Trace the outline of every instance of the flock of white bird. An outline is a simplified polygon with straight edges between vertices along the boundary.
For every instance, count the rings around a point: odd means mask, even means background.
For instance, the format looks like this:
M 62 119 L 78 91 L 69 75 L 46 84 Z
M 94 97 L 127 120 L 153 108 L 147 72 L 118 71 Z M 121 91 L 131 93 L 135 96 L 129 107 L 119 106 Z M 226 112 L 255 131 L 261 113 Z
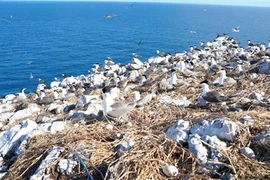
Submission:
M 218 35 L 212 42 L 202 43 L 200 48 L 190 46 L 189 52 L 171 54 L 157 50 L 157 56 L 150 58 L 146 61 L 142 62 L 137 54 L 133 53 L 133 57 L 131 62 L 127 64 L 116 63 L 110 56 L 104 62 L 104 67 L 97 63 L 93 64 L 93 68 L 89 71 L 88 75 L 82 75 L 75 77 L 71 75 L 64 75 L 62 80 L 56 79 L 48 86 L 45 82 L 40 80 L 35 93 L 25 94 L 25 88 L 16 94 L 9 94 L 1 99 L 1 103 L 15 103 L 27 101 L 27 99 L 40 105 L 46 105 L 58 101 L 63 103 L 74 97 L 78 99 L 83 96 L 88 96 L 97 90 L 104 90 L 101 96 L 103 99 L 103 113 L 107 119 L 111 119 L 116 120 L 134 109 L 138 107 L 142 107 L 154 98 L 156 94 L 174 90 L 182 86 L 185 87 L 192 86 L 196 87 L 199 84 L 198 79 L 206 79 L 216 74 L 220 74 L 219 78 L 212 82 L 206 81 L 201 82 L 202 92 L 202 96 L 207 103 L 220 103 L 231 100 L 215 91 L 211 91 L 209 86 L 213 85 L 229 87 L 236 84 L 237 80 L 227 76 L 226 71 L 234 69 L 234 76 L 236 77 L 242 74 L 253 64 L 258 62 L 262 59 L 269 58 L 270 52 L 270 41 L 267 47 L 264 43 L 259 44 L 255 44 L 248 41 L 247 48 L 239 46 L 235 39 L 226 34 Z M 135 99 L 127 101 L 123 98 L 122 94 L 127 94 Z

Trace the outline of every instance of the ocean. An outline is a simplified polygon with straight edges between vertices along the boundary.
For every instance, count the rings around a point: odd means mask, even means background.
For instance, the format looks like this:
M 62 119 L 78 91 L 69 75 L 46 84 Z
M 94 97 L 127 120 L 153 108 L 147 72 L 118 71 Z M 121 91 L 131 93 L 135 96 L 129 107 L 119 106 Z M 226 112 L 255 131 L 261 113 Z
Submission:
M 91 2 L 2 2 L 0 4 L 0 84 L 0 96 L 18 92 L 25 87 L 27 92 L 34 92 L 38 83 L 38 78 L 44 79 L 48 84 L 56 77 L 60 78 L 62 73 L 77 75 L 87 74 L 93 63 L 103 63 L 105 58 L 111 56 L 116 62 L 127 63 L 131 61 L 133 51 L 141 56 L 141 60 L 145 61 L 156 54 L 157 49 L 170 53 L 188 51 L 190 46 L 200 46 L 199 41 L 207 42 L 214 39 L 217 33 L 227 33 L 232 36 L 245 48 L 247 40 L 258 43 L 267 43 L 270 38 L 270 8 L 204 5 L 175 4 L 155 3 L 135 3 L 132 7 L 126 8 L 133 3 Z M 117 14 L 115 18 L 103 20 L 105 14 Z M 236 33 L 231 29 L 240 25 L 240 32 Z M 34 78 L 29 78 L 31 72 Z M 138 41 L 142 42 L 138 47 Z

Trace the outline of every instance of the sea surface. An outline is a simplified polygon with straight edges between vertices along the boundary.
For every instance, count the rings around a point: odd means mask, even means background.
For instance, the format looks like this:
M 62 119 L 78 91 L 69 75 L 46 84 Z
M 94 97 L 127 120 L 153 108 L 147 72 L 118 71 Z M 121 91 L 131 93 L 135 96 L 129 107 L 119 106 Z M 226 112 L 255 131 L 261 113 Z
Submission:
M 130 3 L 96 2 L 0 2 L 0 97 L 10 93 L 19 92 L 21 88 L 26 87 L 28 92 L 34 92 L 38 83 L 38 78 L 46 79 L 47 85 L 56 77 L 60 78 L 62 73 L 77 75 L 86 74 L 95 62 L 103 63 L 105 58 L 111 56 L 116 62 L 127 63 L 132 59 L 132 52 L 139 54 L 144 61 L 155 55 L 157 49 L 171 53 L 175 51 L 182 52 L 188 50 L 191 45 L 199 47 L 200 40 L 205 42 L 213 40 L 217 33 L 227 33 L 237 39 L 244 48 L 247 40 L 258 43 L 267 43 L 270 38 L 270 8 L 258 7 L 219 6 L 209 5 L 168 4 L 160 3 L 136 3 L 129 9 Z M 105 14 L 117 14 L 115 18 L 103 20 Z M 231 29 L 240 25 L 240 33 L 235 33 Z M 193 30 L 197 33 L 189 33 Z M 32 72 L 33 78 L 29 78 Z M 139 41 L 143 42 L 138 46 Z

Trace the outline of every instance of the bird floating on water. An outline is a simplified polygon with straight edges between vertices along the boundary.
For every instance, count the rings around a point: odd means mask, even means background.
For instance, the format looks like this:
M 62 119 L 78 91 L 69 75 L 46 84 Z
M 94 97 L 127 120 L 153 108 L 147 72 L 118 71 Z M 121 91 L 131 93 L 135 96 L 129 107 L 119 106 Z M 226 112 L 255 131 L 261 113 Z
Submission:
M 198 32 L 191 30 L 190 33 L 192 34 L 196 34 Z
M 28 78 L 33 79 L 34 77 L 32 73 L 31 73 L 30 72 L 30 77 Z
M 240 26 L 236 26 L 238 27 L 232 28 L 233 32 L 239 32 L 240 30 Z
M 103 17 L 104 21 L 107 19 L 109 19 L 113 18 L 117 16 L 116 14 L 108 14 Z
M 26 64 L 28 65 L 32 64 L 32 61 L 27 61 Z

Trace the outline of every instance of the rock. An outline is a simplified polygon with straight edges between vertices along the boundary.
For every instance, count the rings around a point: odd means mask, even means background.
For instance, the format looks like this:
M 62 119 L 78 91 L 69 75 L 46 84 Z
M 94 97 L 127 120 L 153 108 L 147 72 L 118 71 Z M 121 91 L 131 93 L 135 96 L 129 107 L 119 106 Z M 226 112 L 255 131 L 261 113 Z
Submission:
M 256 73 L 251 73 L 250 76 L 251 79 L 255 79 L 258 78 L 258 74 Z
M 7 172 L 0 172 L 0 179 L 4 179 L 4 178 L 7 174 Z
M 208 105 L 204 98 L 202 97 L 201 97 L 197 100 L 196 105 L 199 107 L 207 107 Z
M 5 112 L 9 112 L 14 110 L 14 105 L 12 104 L 6 103 L 4 104 L 0 104 L 0 114 L 4 113 Z
M 52 123 L 43 123 L 39 124 L 37 129 L 42 131 L 45 132 L 50 132 L 50 130 Z
M 53 120 L 51 118 L 47 116 L 43 116 L 38 122 L 39 123 L 44 123 L 49 122 L 49 123 Z
M 254 125 L 254 121 L 251 116 L 247 115 L 244 115 L 240 117 L 240 121 L 243 125 L 248 126 L 253 126 Z
M 234 175 L 230 173 L 226 173 L 224 177 L 226 180 L 233 180 L 237 179 Z
M 134 126 L 133 125 L 132 122 L 127 122 L 127 124 L 126 125 L 130 127 Z
M 26 103 L 23 103 L 19 104 L 17 107 L 16 105 L 15 112 L 16 112 L 20 110 L 22 110 L 28 107 L 28 104 Z
M 209 155 L 211 159 L 215 159 L 218 158 L 218 159 L 222 158 L 222 154 L 220 150 L 221 149 L 226 148 L 227 146 L 227 144 L 219 139 L 218 138 L 217 136 L 211 136 L 205 135 L 207 136 L 202 136 L 202 140 L 211 146 L 209 146 L 210 150 L 209 153 L 210 153 Z
M 71 110 L 75 109 L 76 105 L 75 107 L 75 104 L 70 104 L 72 105 L 68 105 L 62 110 L 66 113 L 69 113 Z
M 85 96 L 83 96 L 80 98 L 78 100 L 75 106 L 75 108 L 81 108 L 85 107 L 85 105 L 89 103 L 91 99 L 89 98 L 92 96 L 83 95 Z
M 246 156 L 252 159 L 255 159 L 256 157 L 254 152 L 251 148 L 247 147 L 245 147 L 241 149 L 241 153 L 242 153 Z
M 88 114 L 90 119 L 93 119 L 98 117 L 99 116 L 99 112 L 102 111 L 103 113 L 103 106 L 101 104 L 97 103 L 93 104 L 90 104 L 85 112 L 87 114 Z
M 211 121 L 210 122 L 205 120 L 199 123 L 198 123 L 191 128 L 191 133 L 196 134 L 198 134 L 202 136 L 204 135 L 213 136 L 217 136 L 219 139 L 233 142 L 235 140 L 238 128 L 237 124 L 234 122 L 230 121 L 225 118 L 220 118 L 222 119 L 219 119 Z
M 58 164 L 57 169 L 58 172 L 68 174 L 68 175 L 72 173 L 73 168 L 78 164 L 76 163 L 78 162 L 67 159 L 61 159 Z
M 162 172 L 168 177 L 173 177 L 177 176 L 179 172 L 177 167 L 176 167 L 172 165 L 166 165 L 168 166 L 164 166 L 162 169 Z
M 45 179 L 50 179 L 50 173 L 49 175 L 50 169 L 51 167 L 58 158 L 61 152 L 63 152 L 65 149 L 62 147 L 57 146 L 53 146 L 49 151 L 47 157 L 44 159 L 42 161 L 38 168 L 37 168 L 35 172 L 30 178 L 30 180 Z
M 19 126 L 15 126 L 15 128 L 11 128 L 10 130 L 3 132 L 3 135 L 1 132 L 1 143 L 3 143 L 0 147 L 1 147 L 0 152 L 3 157 L 7 155 L 7 154 L 11 154 L 14 153 L 23 141 L 28 139 L 28 133 L 29 133 L 34 130 L 37 126 L 37 125 L 34 121 L 28 120 L 26 121 L 24 121 L 23 125 L 20 126 L 20 128 L 19 130 L 18 128 Z
M 69 117 L 69 120 L 74 121 L 82 121 L 88 119 L 88 115 L 83 112 L 79 111 L 81 112 L 76 112 L 73 114 L 71 114 L 73 115 Z
M 10 122 L 12 122 L 13 120 L 13 122 L 20 119 L 24 119 L 31 116 L 36 113 L 40 112 L 41 109 L 37 106 L 39 105 L 33 104 L 29 104 L 28 107 L 22 110 L 17 111 L 14 115 L 9 118 Z
M 4 112 L 6 113 L 1 113 L 0 116 L 0 121 L 8 120 L 10 117 L 14 115 L 14 112 Z
M 252 101 L 248 98 L 242 97 L 239 99 L 239 102 L 242 104 L 246 104 Z
M 117 146 L 117 153 L 118 157 L 122 156 L 124 152 L 124 151 L 128 151 L 134 146 L 135 142 L 136 141 L 131 140 L 127 140 L 129 141 L 124 142 Z
M 59 113 L 63 112 L 63 111 L 66 106 L 65 104 L 59 104 L 53 103 L 49 105 L 48 109 L 51 113 L 55 114 L 59 114 Z
M 190 127 L 190 125 L 189 121 L 180 120 L 179 119 L 176 123 L 167 130 L 166 135 L 171 139 L 175 140 L 178 144 L 182 144 L 186 142 L 187 142 L 188 138 L 189 131 Z
M 266 59 L 262 61 L 262 64 L 261 62 L 258 68 L 259 68 L 259 73 L 264 74 L 270 74 L 270 59 Z
M 248 96 L 252 99 L 258 100 L 261 101 L 264 99 L 263 95 L 259 94 L 261 93 L 254 92 L 252 93 Z
M 50 128 L 50 132 L 53 134 L 57 134 L 56 133 L 64 131 L 65 127 L 65 123 L 62 121 L 56 121 L 54 122 L 53 122 Z
M 20 144 L 18 148 L 15 150 L 15 154 L 18 156 L 24 152 L 26 150 L 28 142 L 28 138 L 27 138 L 23 139 L 23 140 Z M 29 133 L 28 136 L 29 137 L 30 137 Z
M 107 124 L 105 127 L 106 130 L 113 130 L 113 125 L 111 124 Z
M 0 137 L 0 152 L 4 146 L 10 141 L 11 141 L 12 137 L 20 130 L 21 126 L 19 125 L 15 125 L 14 127 L 10 128 L 10 129 L 3 132 L 1 132 Z
M 191 151 L 197 158 L 201 160 L 201 162 L 205 164 L 207 161 L 207 157 L 208 155 L 207 150 L 204 145 L 203 147 L 202 141 L 199 135 L 197 134 L 191 134 L 189 137 L 188 141 L 190 153 Z
M 268 143 L 270 144 L 270 131 L 263 133 L 258 135 L 254 137 L 254 140 L 259 142 L 263 144 L 267 144 L 265 143 L 269 144 Z

